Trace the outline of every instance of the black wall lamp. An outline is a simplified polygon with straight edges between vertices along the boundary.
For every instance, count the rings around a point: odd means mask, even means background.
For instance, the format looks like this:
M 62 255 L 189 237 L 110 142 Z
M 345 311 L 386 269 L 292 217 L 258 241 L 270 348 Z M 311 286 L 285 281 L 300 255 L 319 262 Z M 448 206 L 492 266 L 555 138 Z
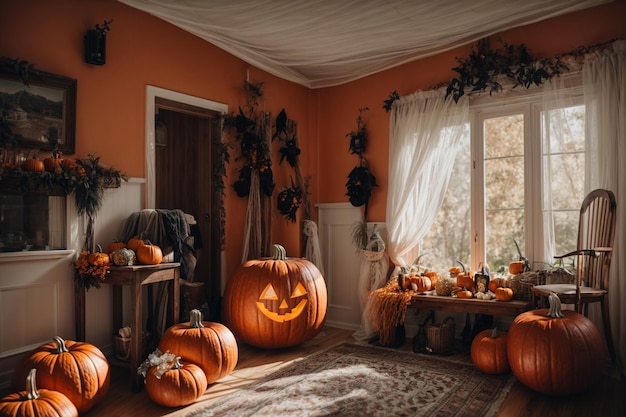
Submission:
M 106 60 L 106 33 L 110 30 L 109 25 L 113 20 L 112 18 L 109 22 L 105 20 L 103 25 L 96 24 L 95 29 L 91 29 L 87 31 L 84 38 L 85 56 L 85 62 L 94 65 L 104 65 Z

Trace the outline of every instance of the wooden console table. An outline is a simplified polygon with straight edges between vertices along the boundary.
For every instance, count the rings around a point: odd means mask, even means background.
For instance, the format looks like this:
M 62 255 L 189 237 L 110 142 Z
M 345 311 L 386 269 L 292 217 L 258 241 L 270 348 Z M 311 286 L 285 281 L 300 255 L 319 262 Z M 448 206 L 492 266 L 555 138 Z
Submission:
M 472 313 L 499 316 L 516 316 L 531 309 L 531 301 L 514 300 L 510 301 L 483 300 L 474 298 L 470 299 L 466 299 L 449 296 L 441 296 L 429 294 L 416 294 L 412 296 L 409 307 L 418 309 L 439 310 L 462 313 Z
M 112 266 L 109 273 L 103 283 L 113 285 L 112 309 L 114 330 L 124 327 L 123 318 L 122 286 L 131 286 L 131 314 L 130 321 L 131 333 L 130 360 L 128 364 L 132 380 L 132 388 L 135 393 L 141 389 L 143 382 L 141 376 L 137 374 L 137 370 L 142 360 L 143 344 L 142 332 L 143 328 L 142 317 L 142 286 L 161 282 L 169 281 L 168 290 L 168 323 L 173 324 L 178 323 L 180 295 L 179 291 L 180 263 L 164 263 L 155 265 Z M 77 308 L 82 311 L 77 311 L 76 330 L 76 339 L 85 341 L 85 327 L 84 290 L 77 288 Z M 82 296 L 83 303 L 80 302 Z

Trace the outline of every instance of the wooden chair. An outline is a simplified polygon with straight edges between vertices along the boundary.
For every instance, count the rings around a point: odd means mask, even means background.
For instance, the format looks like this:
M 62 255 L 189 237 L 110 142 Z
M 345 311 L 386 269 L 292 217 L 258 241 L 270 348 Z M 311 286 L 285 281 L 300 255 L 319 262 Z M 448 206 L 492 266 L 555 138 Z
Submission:
M 607 345 L 612 361 L 617 360 L 612 338 L 608 307 L 609 281 L 609 272 L 615 232 L 616 214 L 616 203 L 614 195 L 611 191 L 598 189 L 589 193 L 583 201 L 580 211 L 577 250 L 554 258 L 560 259 L 574 256 L 576 269 L 573 284 L 557 284 L 537 285 L 532 288 L 533 305 L 536 305 L 536 296 L 542 301 L 554 291 L 564 304 L 575 304 L 577 312 L 582 313 L 587 316 L 589 303 L 599 302 L 601 306 L 603 325 Z

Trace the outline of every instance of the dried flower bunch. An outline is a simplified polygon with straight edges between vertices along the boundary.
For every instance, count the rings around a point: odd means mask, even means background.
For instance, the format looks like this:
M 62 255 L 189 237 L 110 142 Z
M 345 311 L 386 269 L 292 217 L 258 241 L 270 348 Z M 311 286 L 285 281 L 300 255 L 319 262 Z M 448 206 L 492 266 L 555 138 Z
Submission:
M 110 268 L 110 263 L 107 255 L 100 252 L 96 252 L 92 253 L 87 251 L 83 251 L 74 263 L 75 273 L 75 282 L 86 289 L 90 289 L 91 287 L 100 288 L 100 282 L 105 280 Z

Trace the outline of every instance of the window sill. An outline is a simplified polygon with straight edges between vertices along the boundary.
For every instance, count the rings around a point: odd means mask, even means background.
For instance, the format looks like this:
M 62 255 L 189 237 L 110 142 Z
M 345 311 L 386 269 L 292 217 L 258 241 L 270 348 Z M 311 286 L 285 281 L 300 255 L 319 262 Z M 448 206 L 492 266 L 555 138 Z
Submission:
M 74 250 L 45 250 L 43 251 L 24 251 L 0 253 L 0 263 L 17 262 L 40 260 L 61 259 L 74 254 Z

